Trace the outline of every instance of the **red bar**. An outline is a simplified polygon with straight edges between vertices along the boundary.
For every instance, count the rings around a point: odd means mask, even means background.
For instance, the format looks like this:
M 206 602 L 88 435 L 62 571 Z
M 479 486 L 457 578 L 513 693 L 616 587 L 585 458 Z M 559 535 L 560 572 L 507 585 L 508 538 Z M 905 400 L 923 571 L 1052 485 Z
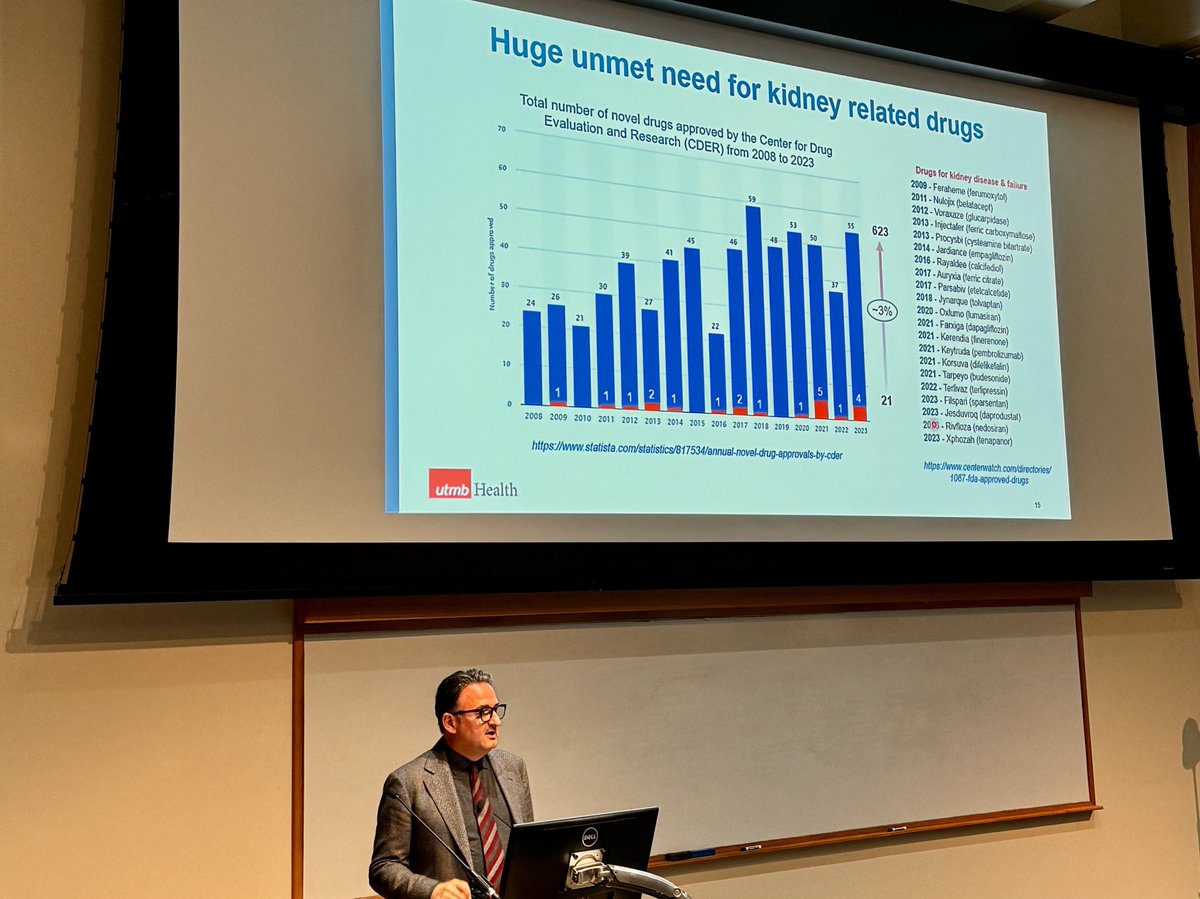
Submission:
M 814 401 L 814 418 L 821 419 L 829 419 L 828 408 L 828 401 Z
M 656 403 L 645 403 L 645 411 L 660 411 L 660 404 Z
M 765 417 L 767 416 L 767 412 L 755 412 L 754 415 L 758 417 Z
M 715 409 L 711 411 L 711 414 L 715 414 L 722 415 L 726 414 L 724 410 Z
M 806 414 L 796 414 L 794 417 L 798 419 L 807 419 L 809 416 Z
M 615 410 L 615 405 L 609 404 L 601 404 L 597 407 L 600 409 L 604 409 Z
M 853 407 L 853 421 L 867 421 L 867 410 L 862 407 Z
M 548 404 L 553 407 L 566 407 L 567 403 L 564 401 L 553 401 Z
M 748 409 L 744 407 L 738 407 L 733 409 L 733 415 L 741 415 L 743 416 L 748 415 Z
M 621 410 L 631 411 L 635 411 L 639 410 L 639 407 L 635 405 L 623 405 Z
M 682 407 L 668 407 L 666 411 L 671 412 L 682 413 Z

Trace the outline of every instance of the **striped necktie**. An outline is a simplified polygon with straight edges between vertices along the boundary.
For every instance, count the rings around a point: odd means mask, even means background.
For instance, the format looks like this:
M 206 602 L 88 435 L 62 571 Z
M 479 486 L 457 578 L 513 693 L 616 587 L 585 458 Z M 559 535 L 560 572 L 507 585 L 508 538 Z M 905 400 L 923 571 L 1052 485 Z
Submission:
M 482 845 L 486 872 L 485 877 L 494 887 L 498 886 L 504 865 L 504 852 L 500 841 L 498 828 L 480 778 L 478 764 L 471 767 L 470 783 L 473 805 L 478 823 Z

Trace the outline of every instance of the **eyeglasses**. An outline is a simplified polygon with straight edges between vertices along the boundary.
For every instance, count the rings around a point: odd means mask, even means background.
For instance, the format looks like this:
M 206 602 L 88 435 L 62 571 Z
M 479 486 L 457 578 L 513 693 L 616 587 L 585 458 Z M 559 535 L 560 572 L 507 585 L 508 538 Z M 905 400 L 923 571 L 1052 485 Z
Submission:
M 498 719 L 504 719 L 506 712 L 506 704 L 502 703 L 494 706 L 482 706 L 478 708 L 467 710 L 453 711 L 449 711 L 448 714 L 457 715 L 469 715 L 474 714 L 480 722 L 486 723 L 492 721 L 493 715 Z

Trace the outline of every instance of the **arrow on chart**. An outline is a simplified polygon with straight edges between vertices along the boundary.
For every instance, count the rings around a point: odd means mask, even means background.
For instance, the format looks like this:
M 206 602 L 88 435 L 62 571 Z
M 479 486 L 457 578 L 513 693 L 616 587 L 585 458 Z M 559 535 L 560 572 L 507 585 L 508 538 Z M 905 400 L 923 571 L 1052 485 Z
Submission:
M 880 299 L 885 299 L 884 286 L 883 261 L 883 248 L 881 242 L 877 242 L 878 279 L 879 279 L 879 294 Z M 884 389 L 886 390 L 888 386 L 887 359 L 886 340 L 886 324 L 880 321 L 881 327 L 882 357 L 884 381 Z

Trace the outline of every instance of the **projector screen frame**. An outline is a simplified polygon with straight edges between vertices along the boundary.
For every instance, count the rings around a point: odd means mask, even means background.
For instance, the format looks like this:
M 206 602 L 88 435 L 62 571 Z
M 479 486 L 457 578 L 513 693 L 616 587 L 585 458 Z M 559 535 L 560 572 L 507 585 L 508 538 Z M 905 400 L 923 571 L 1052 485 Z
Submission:
M 1193 422 L 1177 414 L 1161 416 L 1173 538 L 1168 541 L 955 543 L 954 559 L 921 565 L 945 543 L 783 543 L 798 562 L 782 575 L 759 563 L 778 544 L 742 543 L 718 571 L 709 562 L 717 544 L 636 544 L 637 564 L 606 571 L 593 562 L 629 551 L 629 544 L 554 544 L 554 551 L 537 554 L 538 571 L 529 572 L 536 544 L 171 544 L 167 539 L 174 412 L 179 217 L 178 9 L 169 4 L 166 9 L 126 11 L 120 130 L 107 291 L 89 447 L 76 531 L 55 600 L 62 603 L 623 589 L 1086 580 L 1187 577 L 1197 573 L 1198 513 L 1185 507 L 1185 497 L 1200 495 L 1200 463 Z M 1162 125 L 1200 121 L 1200 80 L 1195 59 L 941 1 L 894 6 L 861 0 L 815 8 L 769 9 L 765 3 L 702 2 L 693 4 L 615 0 L 765 30 L 879 55 L 1138 106 L 1140 110 L 1149 272 L 1161 411 L 1191 408 L 1181 306 L 1176 286 Z M 921 27 L 936 16 L 939 28 Z

